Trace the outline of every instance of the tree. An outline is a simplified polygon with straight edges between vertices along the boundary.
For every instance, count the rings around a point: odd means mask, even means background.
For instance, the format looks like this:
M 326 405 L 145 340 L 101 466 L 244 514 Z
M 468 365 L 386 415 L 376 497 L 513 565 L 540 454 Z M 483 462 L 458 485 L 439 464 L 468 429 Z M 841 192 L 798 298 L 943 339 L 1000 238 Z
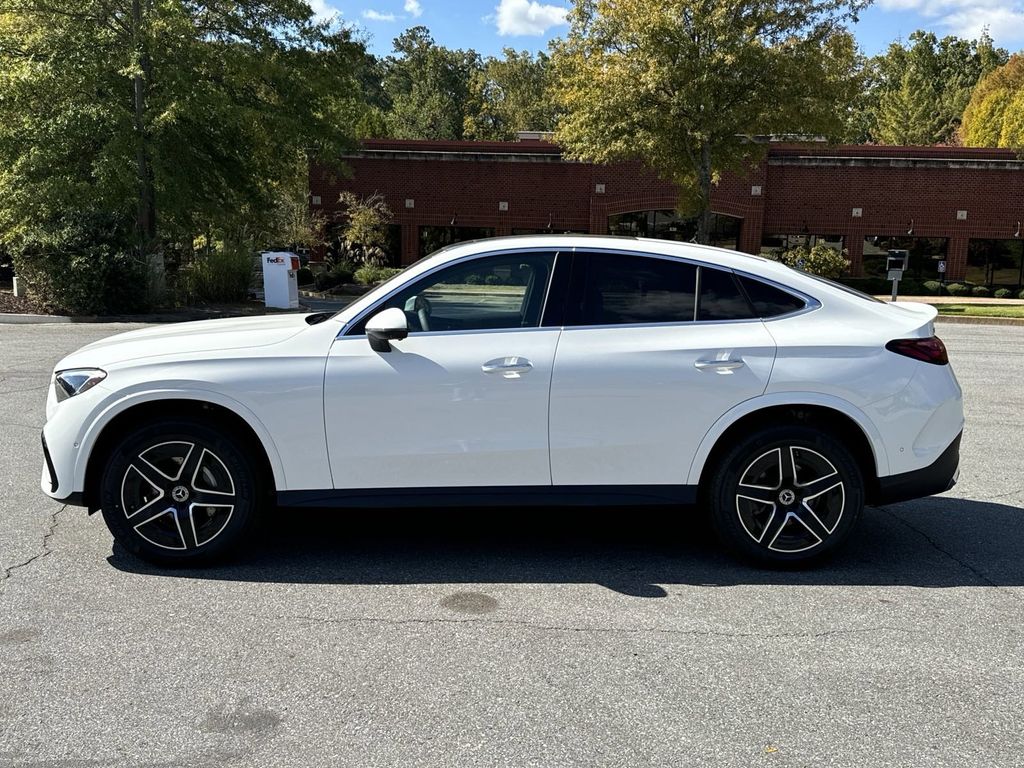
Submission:
M 964 112 L 961 133 L 962 140 L 966 146 L 1024 148 L 1024 55 L 1015 55 L 1003 66 L 994 70 L 978 83 Z
M 931 32 L 917 31 L 910 35 L 909 46 L 899 42 L 891 44 L 885 53 L 870 61 L 869 87 L 865 90 L 864 101 L 867 124 L 862 139 L 885 144 L 906 144 L 927 145 L 947 143 L 955 140 L 963 111 L 978 80 L 994 68 L 1007 60 L 1007 52 L 994 46 L 986 30 L 976 41 L 949 36 L 939 39 Z
M 395 55 L 387 58 L 384 64 L 383 90 L 389 105 L 385 118 L 389 136 L 394 138 L 411 139 L 441 139 L 458 140 L 463 138 L 471 78 L 480 68 L 480 57 L 475 51 L 453 50 L 436 45 L 427 28 L 418 26 L 407 30 L 394 40 Z
M 550 83 L 550 66 L 548 56 L 542 52 L 535 57 L 528 51 L 518 52 L 507 47 L 503 52 L 503 58 L 488 58 L 481 69 L 474 73 L 470 85 L 470 103 L 466 117 L 465 138 L 476 140 L 510 140 L 515 138 L 517 132 L 525 130 L 550 131 L 555 128 L 556 110 L 547 93 Z
M 158 0 L 80 0 L 72 5 L 58 0 L 0 0 L 0 242 L 18 249 L 54 242 L 71 212 L 107 215 L 126 220 L 134 253 L 149 261 L 156 285 L 161 280 L 163 247 L 169 242 L 190 243 L 194 235 L 217 229 L 225 236 L 244 236 L 274 206 L 275 182 L 287 176 L 296 153 L 310 146 L 334 153 L 351 144 L 349 127 L 360 112 L 359 90 L 349 74 L 363 50 L 346 30 L 315 22 L 310 7 L 300 0 Z
M 851 100 L 855 85 L 851 72 L 854 50 L 852 39 L 839 25 L 861 5 L 840 0 L 777 0 L 768 3 L 749 0 L 575 0 L 568 37 L 554 46 L 555 96 L 564 113 L 555 137 L 571 157 L 600 162 L 633 159 L 643 162 L 681 187 L 680 210 L 698 214 L 697 241 L 708 243 L 711 217 L 709 206 L 712 185 L 723 170 L 747 165 L 763 154 L 763 146 L 748 140 L 754 135 L 787 132 L 838 134 L 842 129 L 842 106 Z

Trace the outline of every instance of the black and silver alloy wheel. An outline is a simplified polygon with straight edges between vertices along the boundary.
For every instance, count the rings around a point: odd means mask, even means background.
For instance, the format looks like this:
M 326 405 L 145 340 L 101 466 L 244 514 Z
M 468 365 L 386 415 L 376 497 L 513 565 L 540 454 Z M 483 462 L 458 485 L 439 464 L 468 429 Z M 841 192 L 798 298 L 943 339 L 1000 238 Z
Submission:
M 128 437 L 115 449 L 102 479 L 101 504 L 105 520 L 117 540 L 130 551 L 144 558 L 161 564 L 190 563 L 209 560 L 237 544 L 255 515 L 257 498 L 257 477 L 251 457 L 230 436 L 201 424 L 188 422 L 166 422 L 149 426 Z
M 752 559 L 765 564 L 794 563 L 816 559 L 839 546 L 847 538 L 864 505 L 863 481 L 859 467 L 847 448 L 829 434 L 804 427 L 778 427 L 763 430 L 742 441 L 728 454 L 712 480 L 709 497 L 714 527 L 727 545 Z
M 121 485 L 121 508 L 135 532 L 155 546 L 172 550 L 186 550 L 207 544 L 224 531 L 236 506 L 234 481 L 224 462 L 213 452 L 190 441 L 167 441 L 143 450 L 125 470 Z

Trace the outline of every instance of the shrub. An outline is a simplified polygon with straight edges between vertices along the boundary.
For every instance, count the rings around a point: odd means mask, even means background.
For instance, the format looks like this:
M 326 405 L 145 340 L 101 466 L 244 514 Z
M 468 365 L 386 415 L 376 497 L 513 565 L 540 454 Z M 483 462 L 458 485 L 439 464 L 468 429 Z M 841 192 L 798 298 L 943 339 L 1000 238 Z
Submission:
M 502 285 L 503 281 L 498 275 L 491 274 L 486 276 L 484 280 L 485 285 L 491 286 Z
M 1018 297 L 1020 299 L 1024 299 L 1024 290 L 1023 288 L 1020 292 L 1019 290 Z
M 951 283 L 946 286 L 947 293 L 952 296 L 959 296 L 966 295 L 969 290 L 967 286 L 957 283 Z
M 764 254 L 766 257 L 779 261 L 788 266 L 805 271 L 811 274 L 833 279 L 842 276 L 851 263 L 843 253 L 829 247 L 823 243 L 817 243 L 810 249 L 800 247 L 779 253 Z
M 354 274 L 354 278 L 357 283 L 365 285 L 373 285 L 382 282 L 399 273 L 401 269 L 369 265 L 365 265 L 358 268 Z
M 12 251 L 14 271 L 25 283 L 30 297 L 46 311 L 76 315 L 109 314 L 143 312 L 150 309 L 146 264 L 132 252 L 130 226 L 109 215 L 70 214 L 59 231 L 50 233 L 45 243 L 33 242 L 22 243 Z
M 307 267 L 302 267 L 297 272 L 296 276 L 298 285 L 301 286 L 307 286 L 314 283 L 314 276 L 312 271 Z
M 977 297 L 985 297 L 989 296 L 990 291 L 987 287 L 983 286 L 974 286 L 971 290 L 972 294 Z
M 246 301 L 252 280 L 253 258 L 246 248 L 236 248 L 228 246 L 207 254 L 197 255 L 192 263 L 183 267 L 179 274 L 179 290 L 182 299 L 187 305 L 196 302 L 237 302 Z
M 352 283 L 354 278 L 354 273 L 356 269 L 354 263 L 347 259 L 343 259 L 336 262 L 327 270 L 317 273 L 314 277 L 314 285 L 317 291 L 327 291 L 339 285 Z
M 1012 297 L 1012 291 L 1008 289 L 1004 288 L 999 288 L 994 293 L 994 297 L 998 299 L 1003 299 Z
M 942 284 L 938 281 L 930 280 L 924 282 L 923 286 L 926 291 L 930 294 L 938 295 L 941 291 Z

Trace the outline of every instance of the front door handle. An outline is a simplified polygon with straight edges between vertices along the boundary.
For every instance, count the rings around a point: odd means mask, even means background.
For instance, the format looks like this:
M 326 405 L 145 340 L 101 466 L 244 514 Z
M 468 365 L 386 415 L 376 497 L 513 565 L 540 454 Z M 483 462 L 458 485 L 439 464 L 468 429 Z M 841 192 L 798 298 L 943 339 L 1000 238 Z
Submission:
M 699 370 L 730 371 L 744 367 L 745 363 L 742 359 L 737 360 L 731 359 L 725 360 L 697 360 L 693 366 Z
M 486 374 L 499 374 L 506 378 L 517 378 L 533 369 L 533 365 L 529 360 L 520 356 L 507 356 L 488 361 L 481 366 L 481 370 Z

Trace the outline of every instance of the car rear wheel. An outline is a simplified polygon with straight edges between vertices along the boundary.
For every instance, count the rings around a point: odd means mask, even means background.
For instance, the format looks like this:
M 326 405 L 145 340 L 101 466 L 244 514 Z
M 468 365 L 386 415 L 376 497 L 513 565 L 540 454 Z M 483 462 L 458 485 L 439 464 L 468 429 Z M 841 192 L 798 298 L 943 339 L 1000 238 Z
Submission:
M 864 481 L 858 463 L 848 449 L 832 435 L 808 427 L 767 427 L 743 439 L 725 455 L 710 481 L 708 497 L 713 524 L 719 536 L 728 547 L 745 558 L 764 565 L 777 565 L 807 563 L 822 559 L 846 542 L 864 507 Z
M 199 565 L 223 558 L 242 542 L 256 518 L 262 495 L 256 461 L 236 437 L 195 421 L 175 420 L 150 424 L 126 436 L 112 451 L 101 480 L 100 497 L 104 520 L 117 541 L 128 551 L 148 561 L 162 565 Z

